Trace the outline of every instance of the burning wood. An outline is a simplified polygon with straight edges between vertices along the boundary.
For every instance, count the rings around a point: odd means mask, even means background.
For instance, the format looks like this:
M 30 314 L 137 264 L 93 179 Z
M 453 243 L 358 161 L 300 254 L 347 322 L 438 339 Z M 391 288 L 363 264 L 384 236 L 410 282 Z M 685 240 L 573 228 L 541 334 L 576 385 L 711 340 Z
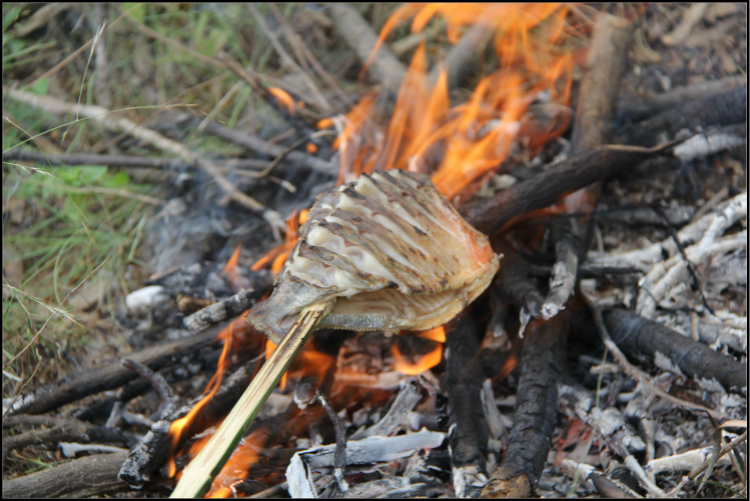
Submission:
M 698 438 L 686 445 L 684 427 L 703 435 L 711 426 L 704 417 L 741 419 L 745 416 L 747 323 L 740 270 L 746 273 L 746 195 L 736 181 L 746 175 L 743 159 L 716 155 L 746 142 L 746 79 L 679 99 L 658 93 L 648 109 L 617 115 L 617 88 L 640 93 L 633 73 L 648 81 L 654 68 L 628 64 L 630 38 L 642 44 L 651 18 L 636 23 L 616 5 L 609 19 L 585 5 L 407 5 L 395 10 L 378 38 L 353 8 L 339 5 L 315 16 L 333 15 L 335 28 L 387 92 L 364 94 L 355 106 L 347 96 L 329 106 L 310 68 L 322 68 L 290 25 L 295 21 L 270 5 L 294 54 L 287 54 L 279 34 L 259 10 L 253 14 L 294 77 L 300 77 L 314 99 L 300 96 L 287 81 L 248 71 L 224 53 L 216 58 L 263 97 L 289 128 L 269 142 L 206 119 L 199 129 L 267 157 L 235 160 L 200 158 L 197 167 L 212 174 L 232 200 L 252 205 L 246 197 L 260 195 L 256 209 L 272 224 L 277 245 L 269 252 L 256 230 L 264 221 L 232 207 L 220 208 L 248 226 L 243 230 L 228 219 L 207 235 L 230 236 L 220 255 L 196 252 L 211 265 L 188 273 L 167 248 L 154 251 L 176 275 L 162 274 L 126 298 L 128 322 L 148 316 L 157 335 L 186 338 L 132 356 L 165 377 L 187 404 L 159 415 L 152 392 L 140 398 L 149 384 L 113 364 L 4 401 L 11 414 L 45 412 L 104 390 L 121 389 L 79 410 L 75 418 L 116 432 L 98 441 L 132 447 L 118 478 L 132 487 L 152 488 L 160 482 L 180 481 L 173 495 L 240 496 L 244 495 L 397 496 L 530 494 L 534 489 L 563 492 L 553 479 L 562 472 L 577 476 L 569 493 L 592 490 L 576 482 L 587 477 L 603 496 L 632 494 L 608 478 L 619 460 L 639 493 L 664 494 L 663 459 L 697 471 L 701 464 L 738 467 L 734 455 L 718 461 Z M 629 170 L 649 159 L 648 166 L 689 169 L 703 161 L 717 172 L 734 162 L 732 183 L 702 185 L 695 204 L 677 196 L 661 196 L 682 211 L 674 218 L 654 205 L 654 186 L 620 191 Z M 409 66 L 391 55 L 385 37 L 409 17 L 419 42 Z M 634 224 L 670 227 L 672 237 L 656 244 L 628 243 Z M 181 157 L 178 169 L 189 170 L 194 149 L 179 149 L 141 127 L 134 132 Z M 444 58 L 426 26 L 439 15 L 454 46 Z M 600 334 L 585 350 L 607 348 L 620 365 L 576 351 L 579 339 L 598 330 Z M 609 177 L 618 177 L 601 191 L 605 208 L 594 210 L 599 188 L 576 200 L 568 194 Z M 633 211 L 625 236 L 607 231 L 615 218 L 598 216 L 617 210 Z M 20 431 L 7 441 L 13 455 L 43 433 Z M 59 162 L 120 165 L 115 157 L 64 157 Z M 488 72 L 471 81 L 461 76 L 476 58 Z M 249 183 L 231 187 L 238 163 L 263 172 L 243 172 Z M 337 141 L 328 146 L 313 129 L 336 127 Z M 626 358 L 668 371 L 655 377 L 635 368 Z M 594 39 L 588 59 L 580 50 L 589 31 L 614 43 Z M 272 169 L 283 189 L 261 193 Z M 117 465 L 113 456 L 102 473 L 116 485 Z M 52 102 L 16 93 L 10 97 L 37 105 Z M 676 144 L 699 125 L 720 125 Z M 588 290 L 593 324 L 578 300 Z M 693 282 L 704 298 L 698 307 L 687 290 Z M 283 244 L 276 210 L 288 216 Z M 560 439 L 560 412 L 571 419 L 570 427 Z M 181 195 L 171 201 L 188 207 L 197 199 Z M 219 336 L 213 323 L 235 319 Z M 671 178 L 660 172 L 649 182 L 670 184 Z M 611 135 L 638 146 L 608 145 Z M 54 468 L 47 477 L 58 479 L 71 470 Z M 589 59 L 583 81 L 574 67 Z M 151 165 L 178 170 L 177 160 Z M 696 453 L 685 463 L 683 444 Z M 652 243 L 666 236 L 653 227 Z M 180 392 L 205 387 L 202 395 Z M 347 104 L 348 114 L 330 117 Z M 737 288 L 723 295 L 726 282 Z
M 487 238 L 469 226 L 435 188 L 427 176 L 396 170 L 363 176 L 358 180 L 321 195 L 300 232 L 301 237 L 281 272 L 279 283 L 269 299 L 253 307 L 247 319 L 278 343 L 302 310 L 310 305 L 334 301 L 332 309 L 320 323 L 321 327 L 395 333 L 401 330 L 427 330 L 445 324 L 485 290 L 499 266 L 499 257 L 493 253 Z

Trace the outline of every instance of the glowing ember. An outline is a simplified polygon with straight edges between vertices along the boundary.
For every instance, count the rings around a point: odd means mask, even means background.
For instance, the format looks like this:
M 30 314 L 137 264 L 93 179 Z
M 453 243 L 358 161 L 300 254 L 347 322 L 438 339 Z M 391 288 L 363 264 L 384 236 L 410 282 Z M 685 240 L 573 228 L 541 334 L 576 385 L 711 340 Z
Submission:
M 411 32 L 421 32 L 434 17 L 442 18 L 448 39 L 455 44 L 466 27 L 477 24 L 487 26 L 494 34 L 491 44 L 497 57 L 497 69 L 479 79 L 466 103 L 451 105 L 446 67 L 441 69 L 434 83 L 428 77 L 427 50 L 424 42 L 416 49 L 391 112 L 386 115 L 375 105 L 381 102 L 375 94 L 365 95 L 348 114 L 320 120 L 318 128 L 336 127 L 337 137 L 332 147 L 338 150 L 340 163 L 338 184 L 347 183 L 378 170 L 403 169 L 430 175 L 436 187 L 455 205 L 467 200 L 491 176 L 519 145 L 532 156 L 547 141 L 565 132 L 570 116 L 569 101 L 574 61 L 570 41 L 580 36 L 571 25 L 575 21 L 567 6 L 556 4 L 405 4 L 393 13 L 380 34 L 378 45 L 400 24 L 412 18 Z M 381 388 L 396 386 L 403 375 L 417 375 L 438 365 L 443 357 L 444 327 L 409 333 L 435 342 L 430 352 L 416 355 L 402 353 L 395 341 L 390 345 L 393 371 L 381 359 L 377 368 L 369 365 L 376 357 L 386 358 L 387 346 L 377 357 L 369 353 L 354 353 L 345 361 L 346 343 L 336 357 L 315 350 L 309 342 L 284 376 L 280 389 L 309 377 L 317 388 L 326 382 L 335 408 L 350 411 L 364 402 L 379 406 L 391 398 L 392 392 Z M 218 390 L 233 346 L 237 346 L 235 322 L 245 323 L 245 313 L 220 334 L 225 343 L 216 373 L 206 387 L 206 395 L 184 419 L 175 421 L 170 429 L 174 450 L 184 439 L 219 423 L 216 416 L 206 416 L 205 406 Z M 233 484 L 241 479 L 254 478 L 260 452 L 267 437 L 261 427 L 244 439 L 215 481 L 208 496 L 225 497 L 235 495 Z M 294 214 L 288 219 L 285 241 L 253 264 L 251 270 L 270 268 L 275 275 L 280 271 L 299 238 L 299 227 L 307 220 L 307 210 Z M 310 424 L 324 415 L 319 407 L 296 412 L 284 425 L 284 433 L 303 438 Z M 297 102 L 283 89 L 269 88 L 269 93 L 291 114 L 305 103 Z M 238 246 L 223 272 L 234 288 L 239 281 L 237 266 L 240 250 Z M 510 354 L 498 376 L 504 378 L 518 362 L 517 354 Z M 186 454 L 195 455 L 211 436 L 205 436 L 194 442 Z M 560 206 L 545 210 L 551 213 L 571 211 Z M 266 340 L 266 357 L 275 347 L 274 342 Z M 318 150 L 311 142 L 305 146 L 310 155 Z M 169 460 L 170 476 L 174 476 L 174 458 Z M 369 360 L 357 365 L 358 357 Z
M 238 265 L 241 248 L 241 244 L 238 245 L 222 271 L 222 275 L 227 278 L 233 289 L 233 290 L 238 291 L 242 289 L 242 287 L 238 270 Z
M 279 88 L 271 87 L 267 91 L 292 115 L 294 115 L 295 111 L 295 103 L 292 97 L 285 91 Z
M 391 353 L 394 359 L 393 368 L 398 372 L 408 375 L 418 375 L 438 365 L 442 359 L 443 348 L 442 344 L 438 344 L 429 352 L 418 357 L 413 361 L 408 360 L 401 352 L 396 343 L 391 346 Z

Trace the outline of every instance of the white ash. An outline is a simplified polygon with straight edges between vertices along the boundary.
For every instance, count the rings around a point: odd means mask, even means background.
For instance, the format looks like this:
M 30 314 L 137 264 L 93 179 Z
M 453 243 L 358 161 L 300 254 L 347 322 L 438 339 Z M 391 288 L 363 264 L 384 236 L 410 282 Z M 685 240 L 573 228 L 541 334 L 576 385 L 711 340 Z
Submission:
M 347 441 L 346 454 L 347 465 L 390 462 L 394 460 L 408 456 L 416 450 L 433 448 L 441 445 L 445 437 L 444 433 L 429 431 L 424 429 L 419 432 L 393 437 L 372 436 L 358 441 Z M 335 445 L 328 445 L 316 447 L 295 453 L 286 471 L 286 476 L 291 497 L 316 497 L 316 492 L 314 476 L 320 469 L 333 467 Z
M 86 452 L 95 454 L 106 453 L 127 452 L 128 449 L 112 446 L 97 444 L 84 444 L 60 442 L 60 449 L 63 456 L 67 458 L 75 457 L 80 452 Z
M 694 450 L 683 453 L 652 460 L 644 467 L 645 471 L 654 475 L 665 472 L 669 472 L 673 473 L 685 471 L 691 471 L 700 466 L 710 458 L 714 452 L 714 447 L 706 447 Z M 729 455 L 725 455 L 718 460 L 714 466 L 721 467 L 732 465 Z
M 171 298 L 165 292 L 164 287 L 155 285 L 156 286 L 148 286 L 128 294 L 125 299 L 125 303 L 128 309 L 133 312 L 141 312 L 152 308 L 157 305 L 167 301 Z

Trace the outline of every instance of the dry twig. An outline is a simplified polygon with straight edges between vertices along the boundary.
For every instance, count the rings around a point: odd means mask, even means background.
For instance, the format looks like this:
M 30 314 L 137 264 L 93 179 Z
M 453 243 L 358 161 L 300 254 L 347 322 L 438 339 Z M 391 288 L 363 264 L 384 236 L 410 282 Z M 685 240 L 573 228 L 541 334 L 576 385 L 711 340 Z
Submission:
M 197 155 L 180 143 L 167 138 L 160 134 L 123 117 L 112 117 L 108 109 L 98 106 L 74 105 L 50 96 L 40 96 L 15 89 L 10 89 L 8 95 L 21 102 L 46 111 L 59 114 L 74 113 L 79 116 L 89 118 L 101 124 L 108 129 L 120 132 L 126 132 L 133 136 L 143 140 L 162 150 L 182 158 L 190 163 L 194 163 L 214 179 L 231 199 L 254 211 L 262 212 L 263 216 L 277 234 L 285 228 L 283 218 L 276 211 L 267 208 L 251 197 L 237 190 L 234 186 L 221 172 L 220 168 L 213 162 Z

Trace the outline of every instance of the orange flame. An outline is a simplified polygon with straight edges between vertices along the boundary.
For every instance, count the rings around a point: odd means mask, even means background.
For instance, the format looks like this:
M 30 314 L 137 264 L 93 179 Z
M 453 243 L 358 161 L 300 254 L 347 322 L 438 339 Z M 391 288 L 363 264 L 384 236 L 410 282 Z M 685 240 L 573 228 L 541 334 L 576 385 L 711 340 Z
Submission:
M 238 270 L 238 265 L 241 248 L 241 244 L 238 245 L 222 271 L 222 275 L 227 278 L 234 291 L 239 291 L 242 287 Z
M 234 451 L 220 472 L 214 479 L 211 487 L 204 497 L 209 498 L 224 498 L 233 497 L 233 493 L 231 485 L 240 480 L 244 480 L 252 466 L 259 461 L 259 450 L 264 444 L 267 432 L 263 427 L 255 430 L 248 436 L 242 439 L 240 443 Z
M 420 356 L 416 361 L 409 361 L 401 352 L 396 343 L 391 346 L 391 353 L 394 358 L 393 367 L 395 371 L 408 375 L 418 375 L 438 365 L 442 359 L 443 345 L 438 343 L 430 352 Z
M 432 340 L 440 343 L 444 343 L 446 339 L 446 335 L 444 326 L 431 329 L 417 332 L 413 335 L 419 337 Z
M 277 345 L 269 338 L 266 342 L 265 360 L 268 360 L 275 349 Z M 288 372 L 289 371 L 285 372 L 280 381 L 279 386 L 282 391 L 286 389 L 286 385 L 287 381 Z
M 279 88 L 269 87 L 268 91 L 280 104 L 286 108 L 290 115 L 295 115 L 295 103 L 293 98 L 285 91 Z
M 247 334 L 249 328 L 255 336 L 257 332 L 249 326 L 244 317 L 250 311 L 248 310 L 235 319 L 217 335 L 216 339 L 224 342 L 222 352 L 217 363 L 217 370 L 207 384 L 204 390 L 205 395 L 190 411 L 186 416 L 171 423 L 169 433 L 172 440 L 172 451 L 175 451 L 180 442 L 186 437 L 199 432 L 216 423 L 207 423 L 208 416 L 204 416 L 203 410 L 220 388 L 224 373 L 229 364 L 233 349 L 243 344 L 243 335 Z M 170 477 L 175 475 L 175 467 L 174 458 L 170 458 L 167 465 Z
M 567 127 L 570 114 L 567 108 L 572 80 L 573 57 L 562 48 L 573 30 L 566 21 L 569 11 L 567 6 L 554 4 L 407 4 L 396 10 L 384 26 L 372 55 L 399 23 L 413 17 L 412 32 L 421 32 L 432 17 L 439 16 L 446 21 L 448 38 L 455 43 L 462 28 L 472 24 L 486 25 L 495 32 L 494 45 L 500 69 L 480 80 L 468 102 L 451 108 L 448 93 L 446 71 L 442 70 L 432 88 L 428 82 L 424 44 L 417 49 L 401 86 L 394 109 L 387 126 L 376 124 L 372 110 L 375 98 L 369 95 L 346 116 L 320 121 L 319 127 L 336 126 L 339 140 L 333 145 L 340 150 L 340 168 L 339 183 L 347 182 L 366 172 L 396 168 L 431 173 L 436 186 L 454 203 L 464 200 L 509 156 L 513 145 L 525 133 L 534 133 L 527 146 L 537 148 L 552 137 L 562 134 Z M 552 115 L 546 125 L 539 126 L 527 111 L 532 102 L 544 95 L 545 111 Z
M 251 270 L 256 271 L 266 268 L 270 263 L 270 268 L 274 274 L 278 274 L 286 260 L 289 254 L 296 244 L 298 240 L 298 229 L 307 219 L 309 211 L 307 208 L 298 213 L 296 209 L 287 221 L 287 229 L 285 237 L 285 242 L 275 247 L 251 266 Z

